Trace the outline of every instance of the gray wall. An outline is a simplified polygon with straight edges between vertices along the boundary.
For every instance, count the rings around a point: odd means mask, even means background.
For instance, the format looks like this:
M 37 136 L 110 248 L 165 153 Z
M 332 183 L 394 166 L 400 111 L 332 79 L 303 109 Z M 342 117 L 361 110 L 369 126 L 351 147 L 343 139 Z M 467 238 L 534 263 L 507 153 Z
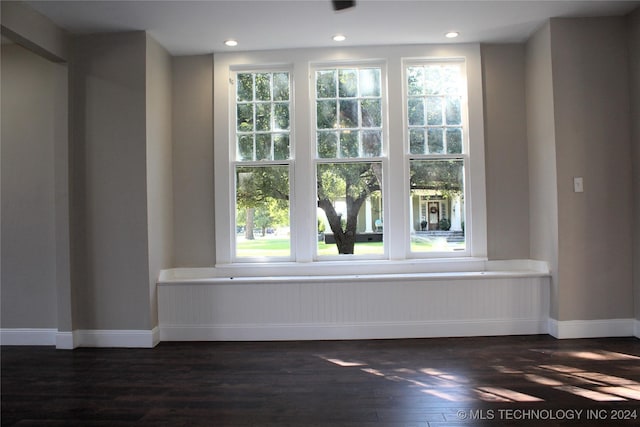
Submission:
M 203 55 L 201 56 L 177 57 L 173 58 L 173 111 L 172 115 L 173 131 L 174 240 L 175 265 L 179 267 L 211 267 L 215 261 L 214 209 L 213 198 L 214 193 L 213 148 L 213 55 Z
M 173 203 L 172 120 L 172 87 L 171 58 L 166 50 L 147 34 L 146 73 L 146 104 L 147 118 L 146 163 L 147 179 L 146 183 L 149 261 L 149 289 L 151 305 L 151 326 L 157 326 L 157 307 L 156 284 L 160 270 L 173 267 Z
M 65 275 L 57 266 L 57 223 L 64 227 L 64 218 L 58 218 L 57 200 L 64 199 L 64 191 L 60 192 L 56 154 L 57 146 L 66 144 L 67 100 L 66 66 L 50 62 L 15 44 L 3 44 L 1 67 L 1 177 L 2 257 L 1 286 L 2 300 L 0 321 L 3 328 L 56 328 L 58 324 L 57 295 L 58 274 Z M 62 190 L 67 182 L 62 182 Z
M 71 165 L 72 282 L 77 296 L 76 329 L 117 329 L 148 330 L 151 326 L 147 219 L 146 116 L 146 34 L 141 32 L 74 37 L 70 67 L 70 104 L 71 124 L 70 133 Z
M 529 184 L 529 220 L 530 254 L 531 258 L 548 262 L 552 273 L 551 306 L 551 316 L 557 319 L 559 310 L 558 303 L 558 267 L 557 263 L 558 245 L 558 223 L 557 219 L 558 205 L 556 182 L 556 157 L 552 74 L 551 61 L 551 37 L 549 23 L 532 35 L 526 46 L 525 78 L 526 82 L 526 108 Z
M 66 228 L 66 124 L 65 92 L 65 69 L 15 47 L 2 46 L 2 328 L 150 329 L 156 325 L 154 285 L 158 270 L 168 267 L 201 267 L 214 265 L 212 55 L 172 58 L 144 32 L 74 37 L 70 51 L 69 148 L 71 284 L 65 272 Z M 484 79 L 489 258 L 498 259 L 529 257 L 549 261 L 553 275 L 551 316 L 559 321 L 633 317 L 632 290 L 635 279 L 637 315 L 640 319 L 639 159 L 639 26 L 639 10 L 627 21 L 622 19 L 554 20 L 542 28 L 524 45 L 482 45 Z M 577 194 L 572 191 L 572 176 L 584 176 L 586 192 Z
M 640 320 L 640 7 L 635 12 L 628 17 L 630 66 L 631 122 L 631 135 L 632 151 L 633 173 L 633 192 L 634 198 L 633 219 L 634 229 L 633 234 L 634 248 L 633 253 L 634 279 L 636 319 Z
M 493 260 L 506 259 L 529 259 L 529 226 L 528 173 L 524 69 L 525 63 L 525 53 L 524 46 L 520 44 L 484 45 L 481 48 L 483 70 L 484 113 L 486 165 L 488 257 Z
M 553 275 L 552 286 L 551 317 L 557 320 L 583 320 L 629 318 L 633 316 L 632 279 L 632 212 L 630 114 L 627 36 L 624 18 L 599 18 L 595 19 L 553 19 L 527 42 L 527 125 L 529 153 L 531 258 L 550 261 Z M 584 177 L 584 193 L 575 193 L 573 189 L 573 177 Z
M 22 1 L 9 1 L 5 0 L 0 3 L 1 28 L 2 34 L 17 43 L 43 57 L 53 61 L 60 62 L 66 61 L 68 56 L 68 36 L 66 32 L 58 27 L 46 17 L 31 8 Z
M 625 18 L 597 18 L 593 19 L 551 19 L 551 53 L 552 57 L 558 203 L 558 277 L 560 310 L 558 320 L 575 320 L 629 318 L 633 317 L 632 278 L 632 201 L 628 56 Z M 576 175 L 584 178 L 584 193 L 574 193 L 572 180 Z

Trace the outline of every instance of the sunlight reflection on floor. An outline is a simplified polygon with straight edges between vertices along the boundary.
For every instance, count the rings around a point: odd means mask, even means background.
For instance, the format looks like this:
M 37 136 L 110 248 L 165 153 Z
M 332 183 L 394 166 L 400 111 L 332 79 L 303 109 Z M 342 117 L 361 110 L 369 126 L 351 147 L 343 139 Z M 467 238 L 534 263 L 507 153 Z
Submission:
M 491 366 L 495 371 L 516 381 L 520 388 L 528 384 L 545 386 L 553 390 L 566 393 L 596 402 L 640 401 L 640 382 L 627 378 L 582 369 L 566 362 L 572 358 L 598 362 L 617 361 L 632 361 L 640 358 L 634 355 L 610 351 L 600 350 L 579 351 L 548 349 L 531 349 L 531 351 L 543 354 L 547 357 L 562 360 L 564 364 L 558 363 L 536 364 L 532 359 L 524 358 L 515 361 L 513 367 L 506 363 Z M 390 360 L 377 360 L 373 362 L 348 360 L 344 358 L 320 356 L 327 361 L 343 368 L 357 367 L 364 373 L 376 376 L 397 383 L 404 383 L 426 395 L 452 402 L 469 402 L 473 401 L 494 402 L 544 402 L 545 399 L 530 392 L 526 393 L 497 384 L 475 380 L 467 375 L 433 366 L 418 369 L 406 367 Z M 522 361 L 533 362 L 523 366 Z

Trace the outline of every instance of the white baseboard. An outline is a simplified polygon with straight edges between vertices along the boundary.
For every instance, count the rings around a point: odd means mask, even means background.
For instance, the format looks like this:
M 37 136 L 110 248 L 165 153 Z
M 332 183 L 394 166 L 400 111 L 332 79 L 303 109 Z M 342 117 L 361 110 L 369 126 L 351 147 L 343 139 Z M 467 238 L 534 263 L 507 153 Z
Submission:
M 143 348 L 151 348 L 157 345 L 159 341 L 159 330 L 157 326 L 152 330 L 77 330 L 65 332 L 54 329 L 6 328 L 0 329 L 0 345 L 32 345 L 55 346 L 59 349 L 73 349 L 79 347 L 120 347 Z
M 156 327 L 152 330 L 77 330 L 73 332 L 73 340 L 76 347 L 106 347 L 139 348 L 152 348 L 159 343 L 159 337 L 158 328 Z
M 296 324 L 284 325 L 280 324 L 204 325 L 160 325 L 160 341 L 260 341 L 283 340 L 322 340 L 345 339 L 383 339 L 408 338 L 483 336 L 547 334 L 547 322 L 534 319 L 524 319 L 522 320 L 500 320 L 462 321 L 387 323 L 337 324 Z
M 55 343 L 57 349 L 63 349 L 70 350 L 76 348 L 77 346 L 75 342 L 74 332 L 71 331 L 65 332 L 58 331 L 56 335 L 56 345 Z
M 634 336 L 638 336 L 638 322 L 634 319 L 608 319 L 586 320 L 559 321 L 549 318 L 549 334 L 559 339 L 586 338 L 617 337 L 623 337 Z
M 636 338 L 640 338 L 640 320 L 636 319 L 634 323 L 634 335 Z
M 2 328 L 0 331 L 0 345 L 43 346 L 49 346 L 56 345 L 56 337 L 57 329 L 45 328 Z

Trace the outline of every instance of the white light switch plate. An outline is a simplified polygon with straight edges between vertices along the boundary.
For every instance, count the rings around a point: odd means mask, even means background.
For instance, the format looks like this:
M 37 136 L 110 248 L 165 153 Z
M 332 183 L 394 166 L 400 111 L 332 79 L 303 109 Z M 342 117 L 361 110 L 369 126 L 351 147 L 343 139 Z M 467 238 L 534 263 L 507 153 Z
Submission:
M 579 193 L 584 192 L 583 179 L 582 177 L 574 177 L 574 192 Z

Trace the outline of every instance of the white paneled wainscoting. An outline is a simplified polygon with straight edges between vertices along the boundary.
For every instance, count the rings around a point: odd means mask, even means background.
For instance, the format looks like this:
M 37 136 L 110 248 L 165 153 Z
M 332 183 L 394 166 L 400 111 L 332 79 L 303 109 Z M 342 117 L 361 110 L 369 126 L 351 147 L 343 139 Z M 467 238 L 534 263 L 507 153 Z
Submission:
M 208 269 L 177 269 L 163 271 L 158 284 L 158 308 L 160 341 L 217 340 L 300 340 L 402 338 L 495 335 L 538 334 L 548 333 L 550 289 L 550 275 L 545 263 L 526 260 L 515 262 L 482 262 L 450 272 L 422 271 L 414 264 L 392 264 L 384 274 L 373 268 L 369 269 L 370 274 L 355 274 L 344 268 L 344 274 L 322 275 L 302 274 L 304 267 L 290 275 L 259 274 L 260 269 L 244 268 L 242 276 L 228 275 L 231 271 L 224 268 Z M 326 265 L 325 271 L 337 271 Z

